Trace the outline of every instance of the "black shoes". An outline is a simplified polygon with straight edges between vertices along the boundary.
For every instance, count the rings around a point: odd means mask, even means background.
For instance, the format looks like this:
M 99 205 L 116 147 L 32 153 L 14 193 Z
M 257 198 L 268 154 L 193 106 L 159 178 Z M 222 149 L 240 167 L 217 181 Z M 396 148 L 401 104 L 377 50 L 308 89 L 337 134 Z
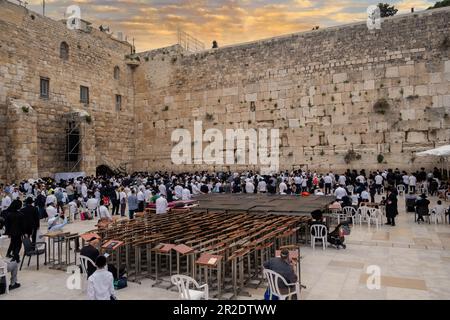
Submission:
M 390 225 L 392 224 L 388 222 L 386 223 L 384 224 L 386 225 Z
M 9 290 L 13 290 L 19 288 L 21 286 L 19 282 L 18 284 L 17 282 L 13 285 L 9 285 Z

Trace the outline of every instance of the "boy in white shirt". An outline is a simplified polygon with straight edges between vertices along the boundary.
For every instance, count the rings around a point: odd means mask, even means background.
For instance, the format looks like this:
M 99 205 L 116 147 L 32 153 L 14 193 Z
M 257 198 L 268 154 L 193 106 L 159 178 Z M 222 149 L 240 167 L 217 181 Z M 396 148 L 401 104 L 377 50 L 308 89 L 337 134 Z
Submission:
M 112 273 L 108 270 L 105 256 L 99 255 L 95 262 L 97 269 L 88 279 L 87 295 L 89 300 L 117 300 L 115 295 L 114 284 L 113 285 L 114 279 Z

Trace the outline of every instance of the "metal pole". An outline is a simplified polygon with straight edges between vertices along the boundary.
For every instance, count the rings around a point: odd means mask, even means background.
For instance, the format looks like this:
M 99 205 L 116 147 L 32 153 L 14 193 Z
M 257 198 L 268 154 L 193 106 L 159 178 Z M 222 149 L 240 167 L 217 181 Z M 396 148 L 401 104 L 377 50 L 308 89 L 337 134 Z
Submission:
M 45 0 L 43 0 L 43 16 L 45 16 L 45 7 L 46 5 Z

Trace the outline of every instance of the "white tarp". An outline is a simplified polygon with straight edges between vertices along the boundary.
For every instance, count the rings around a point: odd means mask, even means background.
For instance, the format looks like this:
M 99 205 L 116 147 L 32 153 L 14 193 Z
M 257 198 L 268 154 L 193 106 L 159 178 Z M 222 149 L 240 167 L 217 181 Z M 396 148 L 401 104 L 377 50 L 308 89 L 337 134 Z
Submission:
M 57 173 L 55 174 L 55 178 L 56 182 L 59 182 L 63 179 L 67 181 L 70 179 L 75 179 L 79 177 L 85 177 L 85 172 L 65 172 L 63 173 Z
M 416 153 L 417 156 L 432 156 L 449 157 L 450 155 L 450 145 L 446 145 L 438 148 L 433 149 L 421 152 Z

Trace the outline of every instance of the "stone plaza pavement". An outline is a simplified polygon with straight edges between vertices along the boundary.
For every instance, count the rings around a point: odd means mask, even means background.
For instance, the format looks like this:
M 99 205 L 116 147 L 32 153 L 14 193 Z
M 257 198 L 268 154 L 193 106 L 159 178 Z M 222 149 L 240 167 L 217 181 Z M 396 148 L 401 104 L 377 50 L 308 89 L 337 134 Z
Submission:
M 382 225 L 378 231 L 374 226 L 369 229 L 367 225 L 353 227 L 351 235 L 346 238 L 347 250 L 337 250 L 331 247 L 323 251 L 320 246 L 314 251 L 309 247 L 302 247 L 302 282 L 307 288 L 302 291 L 302 299 L 389 299 L 450 299 L 450 224 L 414 224 L 414 215 L 405 211 L 403 197 L 399 197 L 399 215 L 396 227 Z M 42 299 L 46 300 L 59 299 L 77 300 L 86 299 L 86 293 L 79 290 L 70 290 L 65 287 L 68 274 L 62 271 L 51 270 L 44 265 L 38 272 L 35 267 L 35 258 L 28 267 L 25 261 L 23 270 L 19 272 L 19 281 L 22 286 L 9 294 L 0 296 L 0 300 Z M 122 300 L 133 299 L 137 300 L 148 299 L 178 299 L 178 294 L 173 291 L 151 287 L 153 280 L 147 279 L 138 284 L 129 281 L 128 287 L 117 292 L 118 298 Z M 381 271 L 381 289 L 369 290 L 366 285 L 366 268 L 371 265 L 379 266 Z M 93 228 L 94 221 L 78 221 L 67 226 L 65 230 L 81 232 Z M 239 297 L 239 299 L 262 299 L 266 287 L 262 286 L 257 289 L 248 289 L 252 297 Z M 4 256 L 9 241 L 1 242 L 0 251 Z M 432 197 L 430 207 L 433 207 L 437 199 Z M 43 228 L 46 223 L 41 223 Z

